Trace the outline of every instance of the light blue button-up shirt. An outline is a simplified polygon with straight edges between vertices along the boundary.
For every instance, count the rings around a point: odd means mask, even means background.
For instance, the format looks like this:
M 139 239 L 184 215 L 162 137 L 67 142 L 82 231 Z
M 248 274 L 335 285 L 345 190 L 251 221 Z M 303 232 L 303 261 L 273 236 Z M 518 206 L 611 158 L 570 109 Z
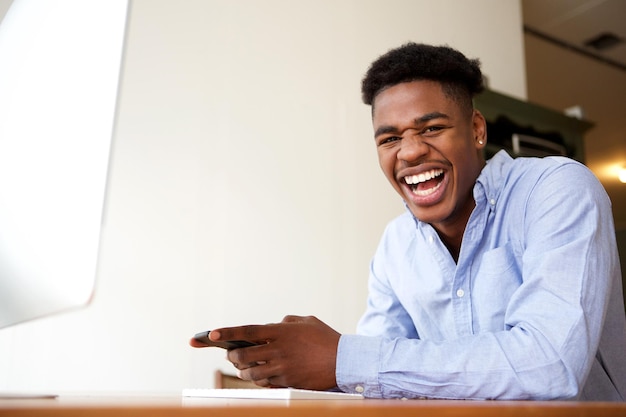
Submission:
M 487 163 L 474 188 L 475 207 L 464 234 L 457 264 L 430 224 L 418 221 L 407 211 L 388 225 L 371 264 L 367 309 L 358 326 L 357 335 L 342 335 L 339 342 L 336 376 L 339 388 L 347 392 L 360 392 L 369 397 L 496 399 L 564 399 L 623 400 L 626 396 L 626 331 L 619 265 L 610 202 L 601 185 L 586 167 L 565 157 L 511 159 L 503 150 Z

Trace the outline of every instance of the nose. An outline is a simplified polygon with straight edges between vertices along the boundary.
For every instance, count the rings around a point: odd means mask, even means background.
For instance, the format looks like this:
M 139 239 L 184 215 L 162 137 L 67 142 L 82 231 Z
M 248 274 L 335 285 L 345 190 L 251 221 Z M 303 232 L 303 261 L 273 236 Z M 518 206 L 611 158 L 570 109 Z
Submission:
M 428 153 L 429 149 L 428 144 L 424 142 L 420 136 L 416 134 L 406 134 L 402 139 L 400 149 L 397 154 L 397 158 L 402 161 L 411 162 L 415 161 L 421 158 Z

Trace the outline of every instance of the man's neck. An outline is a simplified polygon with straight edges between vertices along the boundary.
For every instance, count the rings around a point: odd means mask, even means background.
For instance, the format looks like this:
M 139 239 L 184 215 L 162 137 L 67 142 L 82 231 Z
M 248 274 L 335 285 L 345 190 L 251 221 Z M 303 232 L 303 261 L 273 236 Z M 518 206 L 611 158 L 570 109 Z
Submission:
M 459 233 L 452 235 L 443 234 L 441 231 L 437 230 L 438 233 L 443 243 L 444 243 L 455 262 L 458 263 L 458 257 L 459 257 L 462 240 L 464 230 Z
M 471 214 L 475 207 L 475 201 L 472 199 L 470 203 L 466 207 L 461 215 L 456 216 L 454 221 L 436 224 L 432 224 L 433 227 L 437 232 L 440 238 L 447 248 L 455 262 L 457 262 L 460 254 L 461 246 L 465 230 Z

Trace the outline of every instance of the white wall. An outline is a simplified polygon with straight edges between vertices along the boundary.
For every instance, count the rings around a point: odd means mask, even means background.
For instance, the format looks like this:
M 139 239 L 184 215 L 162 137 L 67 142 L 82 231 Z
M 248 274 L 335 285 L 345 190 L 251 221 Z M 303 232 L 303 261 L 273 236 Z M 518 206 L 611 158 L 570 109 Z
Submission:
M 370 62 L 382 53 L 409 40 L 452 45 L 472 57 L 480 57 L 493 89 L 524 98 L 526 93 L 519 1 L 331 0 L 210 0 L 133 0 L 131 10 L 98 286 L 93 304 L 85 309 L 0 331 L 0 390 L 87 391 L 177 391 L 184 387 L 210 386 L 215 368 L 230 369 L 219 349 L 193 350 L 186 342 L 195 332 L 219 326 L 280 321 L 285 314 L 316 315 L 341 332 L 352 332 L 365 305 L 368 264 L 384 225 L 403 209 L 400 198 L 388 186 L 377 165 L 368 108 L 360 102 L 360 81 Z

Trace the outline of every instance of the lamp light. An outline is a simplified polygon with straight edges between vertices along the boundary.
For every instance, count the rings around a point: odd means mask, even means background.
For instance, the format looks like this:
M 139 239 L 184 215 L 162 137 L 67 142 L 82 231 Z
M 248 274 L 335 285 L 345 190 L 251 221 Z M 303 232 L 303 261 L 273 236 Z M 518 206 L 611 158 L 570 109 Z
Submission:
M 621 183 L 626 183 L 626 167 L 622 167 L 619 171 L 618 173 L 618 177 Z

